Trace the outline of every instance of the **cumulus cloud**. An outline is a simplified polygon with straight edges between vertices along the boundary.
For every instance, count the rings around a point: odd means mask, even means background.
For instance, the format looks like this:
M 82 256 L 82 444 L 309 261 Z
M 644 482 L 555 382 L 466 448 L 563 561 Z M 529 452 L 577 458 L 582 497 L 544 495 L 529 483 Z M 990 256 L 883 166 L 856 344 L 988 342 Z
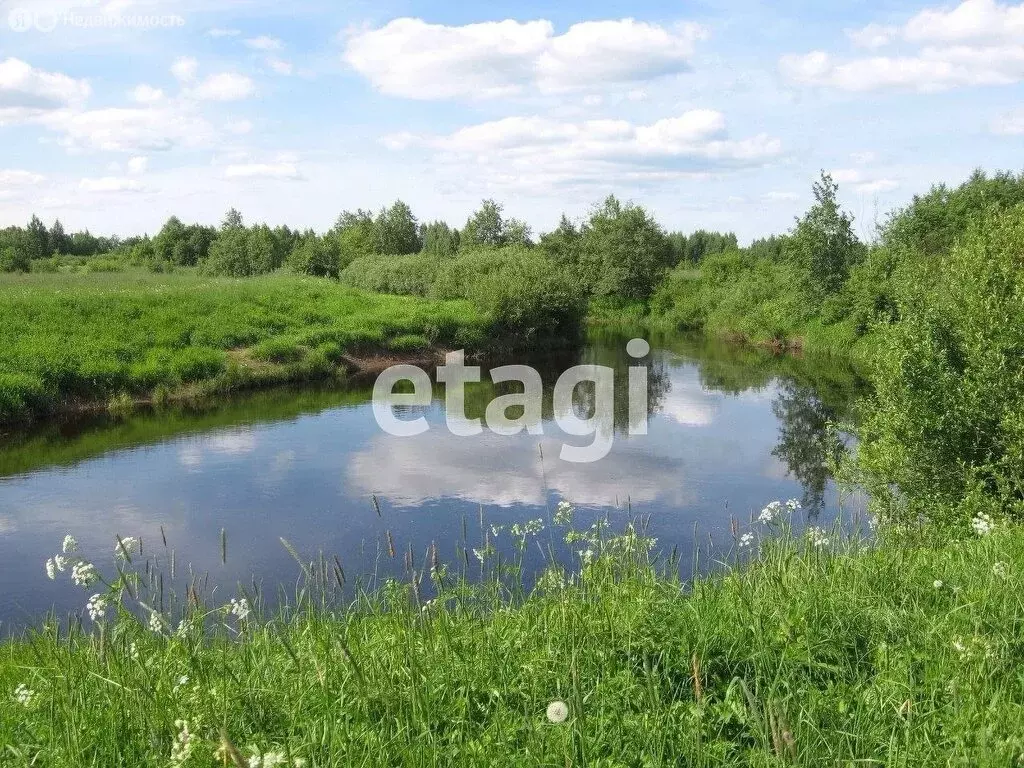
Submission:
M 128 173 L 131 175 L 141 175 L 145 173 L 148 167 L 148 158 L 144 156 L 137 156 L 131 158 L 128 162 Z
M 723 114 L 712 110 L 693 110 L 676 117 L 666 118 L 647 125 L 636 125 L 624 120 L 604 119 L 570 123 L 542 116 L 512 117 L 462 128 L 448 135 L 430 136 L 403 133 L 383 137 L 385 145 L 395 150 L 423 147 L 437 152 L 441 161 L 450 160 L 455 167 L 469 165 L 488 174 L 495 184 L 507 179 L 528 186 L 602 182 L 610 178 L 631 181 L 666 181 L 694 175 L 705 175 L 731 169 L 763 165 L 781 154 L 781 142 L 764 134 L 742 139 L 730 139 Z
M 294 69 L 292 63 L 278 58 L 271 57 L 267 59 L 267 66 L 273 71 L 278 74 L 287 76 L 292 74 Z
M 164 92 L 160 89 L 151 86 L 147 84 L 140 84 L 130 91 L 129 95 L 132 100 L 140 104 L 152 104 L 161 101 L 164 97 Z
M 564 34 L 556 35 L 552 23 L 548 20 L 487 22 L 457 26 L 431 24 L 416 18 L 399 18 L 378 29 L 354 31 L 348 37 L 343 59 L 381 92 L 417 99 L 482 98 L 512 95 L 534 88 L 546 93 L 641 82 L 664 75 L 688 71 L 696 42 L 707 35 L 703 28 L 690 22 L 668 27 L 628 19 L 574 23 Z
M 255 94 L 256 90 L 254 81 L 247 76 L 235 73 L 226 72 L 211 75 L 186 91 L 186 95 L 192 98 L 209 101 L 235 101 L 247 98 Z
M 83 178 L 80 182 L 79 187 L 81 191 L 91 193 L 113 193 L 137 191 L 141 189 L 141 184 L 137 180 L 120 177 L 104 177 L 100 178 Z
M 151 151 L 166 151 L 178 146 L 192 147 L 206 145 L 213 139 L 213 132 L 206 120 L 185 105 L 176 105 L 103 109 L 80 111 L 65 110 L 53 113 L 41 119 L 42 125 L 61 134 L 60 143 L 71 150 L 97 150 L 138 154 Z
M 199 65 L 198 61 L 194 58 L 190 57 L 183 57 L 176 60 L 171 67 L 171 71 L 175 78 L 185 83 L 194 81 L 198 73 Z
M 0 186 L 4 187 L 37 185 L 46 180 L 45 176 L 37 173 L 25 170 L 5 169 L 0 169 Z
M 265 51 L 275 51 L 279 50 L 283 47 L 283 43 L 278 39 L 268 36 L 260 36 L 255 38 L 245 39 L 244 44 L 251 49 Z
M 243 179 L 262 178 L 295 180 L 302 179 L 302 174 L 296 162 L 286 161 L 271 163 L 253 163 L 228 165 L 225 170 L 226 178 Z
M 902 88 L 929 92 L 967 86 L 1008 85 L 1024 81 L 1024 5 L 1001 5 L 993 0 L 966 0 L 954 8 L 924 9 L 899 27 L 885 27 L 875 24 L 848 33 L 853 43 L 869 47 L 882 47 L 898 38 L 920 48 L 911 54 L 842 59 L 820 50 L 804 54 L 789 54 L 780 58 L 780 69 L 783 75 L 794 83 L 828 87 L 849 91 L 867 91 L 885 88 Z
M 75 106 L 85 102 L 92 91 L 87 80 L 78 80 L 61 73 L 51 72 L 36 68 L 24 61 L 14 58 L 8 58 L 0 62 L 0 125 L 10 122 L 18 122 L 42 115 L 53 110 Z
M 848 185 L 856 192 L 860 194 L 875 194 L 896 189 L 900 186 L 898 181 L 884 177 L 877 173 L 870 173 L 864 170 L 856 168 L 836 169 L 830 172 L 833 180 L 840 185 Z

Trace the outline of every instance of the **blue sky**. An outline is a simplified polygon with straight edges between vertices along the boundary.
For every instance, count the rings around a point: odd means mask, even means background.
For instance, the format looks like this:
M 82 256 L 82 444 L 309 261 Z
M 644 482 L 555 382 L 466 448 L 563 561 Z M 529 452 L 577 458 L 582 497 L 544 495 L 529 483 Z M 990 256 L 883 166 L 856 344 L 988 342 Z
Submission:
M 822 168 L 833 173 L 864 237 L 885 213 L 936 182 L 958 183 L 975 167 L 1021 170 L 1024 156 L 1024 5 L 983 0 L 944 4 L 912 2 L 560 2 L 476 3 L 205 0 L 5 0 L 0 3 L 0 226 L 24 223 L 31 213 L 97 232 L 154 233 L 169 215 L 213 224 L 233 205 L 250 220 L 326 229 L 344 208 L 377 208 L 401 197 L 421 219 L 442 218 L 458 226 L 483 197 L 494 197 L 539 232 L 554 226 L 563 211 L 578 217 L 609 193 L 645 204 L 670 229 L 718 228 L 736 231 L 742 240 L 786 230 L 810 202 L 810 185 Z

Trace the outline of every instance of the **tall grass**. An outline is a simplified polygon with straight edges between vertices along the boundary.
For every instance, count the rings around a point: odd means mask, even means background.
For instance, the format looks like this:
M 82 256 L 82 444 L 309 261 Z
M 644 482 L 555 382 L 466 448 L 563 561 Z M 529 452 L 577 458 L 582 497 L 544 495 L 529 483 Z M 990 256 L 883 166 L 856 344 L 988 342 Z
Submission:
M 62 633 L 55 622 L 0 647 L 0 733 L 5 765 L 246 765 L 307 764 L 313 766 L 388 765 L 1010 765 L 1024 752 L 1020 624 L 1024 537 L 1017 528 L 998 528 L 960 542 L 884 530 L 874 542 L 811 528 L 797 534 L 774 506 L 770 522 L 736 529 L 736 550 L 706 576 L 683 581 L 637 526 L 611 536 L 601 528 L 556 530 L 579 554 L 575 568 L 552 564 L 535 579 L 521 571 L 522 552 L 550 538 L 539 522 L 485 533 L 481 545 L 450 566 L 437 562 L 434 549 L 405 555 L 407 578 L 351 594 L 352 575 L 329 557 L 299 562 L 299 587 L 274 613 L 263 614 L 259 593 L 250 587 L 234 597 L 204 598 L 199 579 L 177 604 L 161 590 L 161 570 L 138 554 L 112 575 L 106 616 L 74 622 Z M 560 505 L 551 526 L 567 523 L 570 509 Z M 402 556 L 390 536 L 384 555 Z M 116 547 L 135 553 L 135 542 L 124 539 Z
M 391 340 L 415 335 L 436 343 L 480 349 L 490 340 L 491 321 L 468 302 L 428 300 L 370 294 L 321 279 L 276 275 L 246 280 L 205 278 L 183 272 L 168 275 L 122 274 L 0 276 L 0 325 L 4 330 L 4 343 L 0 347 L 0 423 L 52 411 L 74 400 L 105 401 L 122 394 L 145 395 L 160 387 L 170 388 L 209 383 L 221 389 L 334 374 L 341 352 L 370 348 L 388 348 Z

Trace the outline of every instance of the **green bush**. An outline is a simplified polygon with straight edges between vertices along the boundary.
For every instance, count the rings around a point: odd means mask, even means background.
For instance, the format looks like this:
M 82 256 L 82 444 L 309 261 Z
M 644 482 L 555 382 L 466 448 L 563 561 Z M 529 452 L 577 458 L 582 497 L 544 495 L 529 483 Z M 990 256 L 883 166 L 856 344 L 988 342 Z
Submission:
M 340 272 L 340 250 L 337 239 L 328 237 L 321 238 L 314 235 L 306 238 L 297 244 L 289 258 L 289 264 L 296 272 L 313 276 L 337 278 Z
M 23 250 L 8 246 L 0 250 L 0 272 L 12 273 L 13 272 L 27 272 L 31 271 L 31 259 L 29 254 Z
M 423 296 L 428 295 L 441 263 L 438 257 L 428 253 L 403 255 L 369 255 L 354 260 L 341 272 L 341 281 L 346 285 L 378 293 Z
M 877 350 L 873 378 L 875 392 L 865 410 L 858 464 L 876 503 L 888 514 L 909 520 L 924 518 L 952 521 L 980 512 L 1024 518 L 1024 322 L 1024 271 L 1020 270 L 1024 243 L 1024 205 L 1005 212 L 993 212 L 978 219 L 937 268 L 925 276 L 926 264 L 899 284 L 897 303 L 901 321 L 886 329 Z

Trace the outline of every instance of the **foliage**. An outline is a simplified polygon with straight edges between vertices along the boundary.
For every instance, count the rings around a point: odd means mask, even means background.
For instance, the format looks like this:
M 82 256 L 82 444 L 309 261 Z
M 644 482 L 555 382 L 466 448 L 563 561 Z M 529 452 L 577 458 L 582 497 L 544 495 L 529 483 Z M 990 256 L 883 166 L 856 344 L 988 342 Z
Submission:
M 503 213 L 504 207 L 490 198 L 482 201 L 480 209 L 471 215 L 461 233 L 460 247 L 467 249 L 483 246 L 531 245 L 530 237 L 531 233 L 529 226 L 517 219 L 505 219 Z
M 291 268 L 297 272 L 313 276 L 337 278 L 340 274 L 341 254 L 340 245 L 337 238 L 329 237 L 319 237 L 315 233 L 309 232 L 301 238 L 290 254 L 289 261 Z
M 460 234 L 458 230 L 450 227 L 444 221 L 436 221 L 425 225 L 421 225 L 420 238 L 422 242 L 422 252 L 440 258 L 453 256 L 458 252 L 460 245 Z
M 431 253 L 423 253 L 400 256 L 390 255 L 364 256 L 353 261 L 341 272 L 341 282 L 350 286 L 379 293 L 420 296 L 425 296 L 429 293 L 439 267 L 439 259 Z
M 405 255 L 419 252 L 422 246 L 417 221 L 408 205 L 400 200 L 394 203 L 390 208 L 381 210 L 374 223 L 377 238 L 376 253 Z
M 928 276 L 900 281 L 897 299 L 900 321 L 885 329 L 877 351 L 873 377 L 875 393 L 866 406 L 859 463 L 874 497 L 887 514 L 913 520 L 922 517 L 944 521 L 961 520 L 980 511 L 995 516 L 1024 517 L 1024 324 L 1024 276 L 1020 262 L 1024 236 L 1024 205 L 1004 211 L 993 211 L 975 221 L 952 251 Z
M 581 235 L 577 271 L 582 281 L 597 295 L 616 295 L 626 299 L 645 299 L 649 297 L 666 270 L 670 260 L 669 244 L 662 229 L 641 206 L 628 203 L 624 205 L 610 195 L 600 206 L 595 207 Z
M 785 243 L 785 258 L 803 267 L 809 275 L 812 295 L 820 301 L 839 292 L 847 279 L 850 269 L 859 260 L 862 250 L 852 228 L 853 218 L 841 210 L 837 199 L 838 188 L 829 174 L 823 172 L 820 181 L 814 183 L 813 188 L 815 203 L 798 222 Z

